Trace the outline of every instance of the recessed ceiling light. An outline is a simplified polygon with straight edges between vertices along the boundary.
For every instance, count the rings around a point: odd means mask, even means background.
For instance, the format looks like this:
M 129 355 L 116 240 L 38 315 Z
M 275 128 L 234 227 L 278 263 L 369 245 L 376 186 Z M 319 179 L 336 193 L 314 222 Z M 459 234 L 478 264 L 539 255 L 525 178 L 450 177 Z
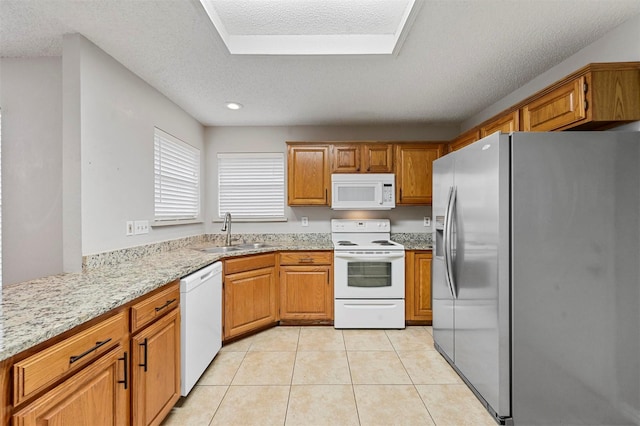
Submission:
M 231 54 L 250 55 L 318 55 L 397 54 L 421 5 L 426 0 L 284 0 L 199 0 Z
M 234 102 L 227 102 L 226 105 L 227 108 L 233 110 L 238 110 L 242 108 L 243 106 L 244 105 Z

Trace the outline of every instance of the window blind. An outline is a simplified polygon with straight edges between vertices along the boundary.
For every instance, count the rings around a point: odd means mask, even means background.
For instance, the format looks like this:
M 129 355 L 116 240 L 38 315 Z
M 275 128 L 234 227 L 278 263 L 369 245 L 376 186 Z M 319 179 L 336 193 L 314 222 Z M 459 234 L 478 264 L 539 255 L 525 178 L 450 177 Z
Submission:
M 284 220 L 284 196 L 285 192 L 284 159 L 284 153 L 219 153 L 218 157 L 218 217 L 223 218 L 226 212 L 231 213 L 233 219 Z
M 200 212 L 200 151 L 186 143 L 161 130 L 156 128 L 154 133 L 155 215 L 155 221 L 193 220 L 199 218 Z

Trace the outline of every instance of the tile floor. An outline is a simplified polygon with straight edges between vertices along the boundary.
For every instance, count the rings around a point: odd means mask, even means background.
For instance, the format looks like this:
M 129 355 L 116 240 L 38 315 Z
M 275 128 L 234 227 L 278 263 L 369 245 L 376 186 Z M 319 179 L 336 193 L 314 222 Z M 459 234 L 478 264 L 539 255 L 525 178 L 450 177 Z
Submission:
M 336 330 L 332 327 L 276 327 L 224 347 L 180 407 L 174 407 L 163 425 L 450 425 L 497 425 L 467 387 L 434 348 L 430 327 L 408 327 L 404 330 Z

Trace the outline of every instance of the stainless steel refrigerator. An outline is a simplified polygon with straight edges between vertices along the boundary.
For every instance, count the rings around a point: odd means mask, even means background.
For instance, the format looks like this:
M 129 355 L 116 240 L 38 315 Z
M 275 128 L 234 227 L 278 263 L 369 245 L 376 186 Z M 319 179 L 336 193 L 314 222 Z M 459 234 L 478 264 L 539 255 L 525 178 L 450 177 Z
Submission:
M 435 240 L 432 273 L 433 335 L 436 347 L 501 424 L 526 425 L 640 425 L 640 132 L 608 132 L 522 133 L 494 134 L 433 162 L 433 215 L 435 219 Z

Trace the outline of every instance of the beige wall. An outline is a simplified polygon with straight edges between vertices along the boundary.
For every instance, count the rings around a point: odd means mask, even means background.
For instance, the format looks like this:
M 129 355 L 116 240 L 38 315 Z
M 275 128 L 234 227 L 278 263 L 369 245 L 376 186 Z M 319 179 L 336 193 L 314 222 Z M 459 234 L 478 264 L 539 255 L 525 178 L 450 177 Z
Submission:
M 62 271 L 62 115 L 62 73 L 61 58 L 0 59 L 0 106 L 2 113 L 2 284 L 9 284 L 58 273 Z
M 220 223 L 215 223 L 217 212 L 217 153 L 226 152 L 281 152 L 286 154 L 286 141 L 321 141 L 404 140 L 428 140 L 432 141 L 451 140 L 456 134 L 458 128 L 443 126 L 303 126 L 275 127 L 210 127 L 206 129 L 205 138 L 207 157 L 206 169 L 207 197 L 207 232 L 212 233 L 220 232 Z M 364 218 L 391 218 L 392 232 L 430 232 L 432 229 L 423 227 L 423 216 L 431 216 L 431 207 L 398 207 L 390 211 L 341 212 L 332 210 L 328 207 L 285 207 L 286 222 L 256 223 L 234 223 L 233 228 L 234 233 L 247 233 L 270 232 L 282 233 L 293 232 L 330 232 L 330 219 L 351 217 Z M 309 227 L 302 227 L 299 220 L 303 216 L 309 217 Z

